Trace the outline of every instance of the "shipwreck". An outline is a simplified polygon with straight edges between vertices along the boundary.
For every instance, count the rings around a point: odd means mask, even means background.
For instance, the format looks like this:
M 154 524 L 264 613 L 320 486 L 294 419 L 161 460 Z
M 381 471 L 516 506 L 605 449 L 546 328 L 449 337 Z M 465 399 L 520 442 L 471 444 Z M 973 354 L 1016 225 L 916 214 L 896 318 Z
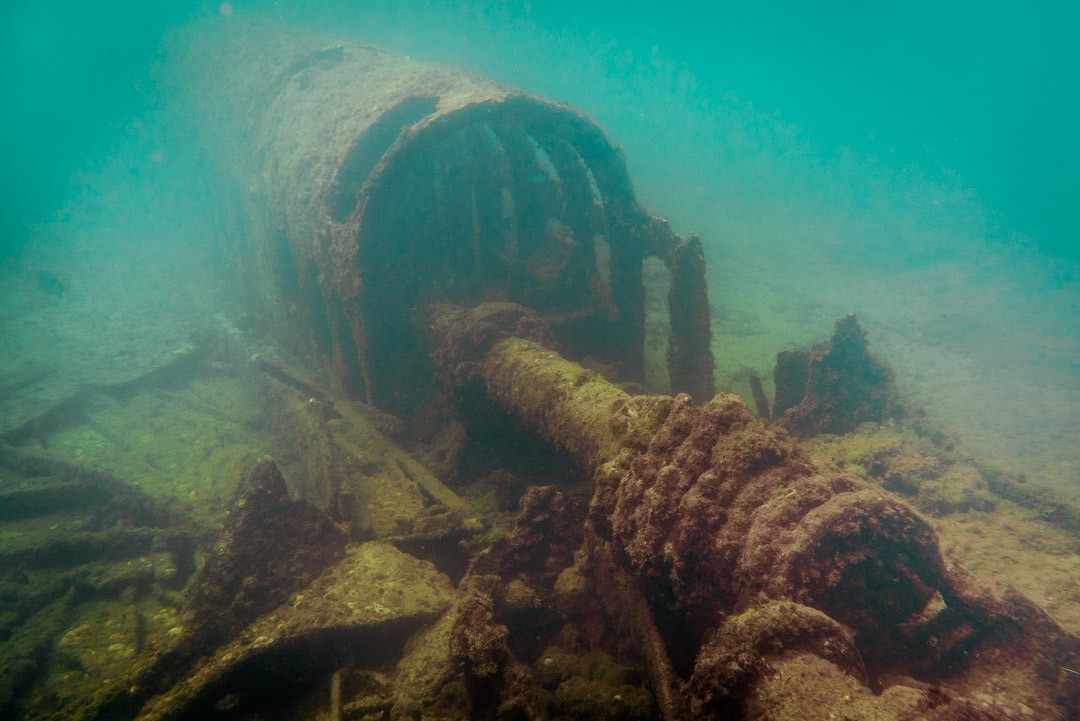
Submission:
M 757 377 L 755 415 L 742 399 L 716 391 L 703 246 L 638 204 L 619 148 L 595 123 L 575 109 L 450 68 L 400 57 L 367 45 L 235 18 L 186 28 L 169 59 L 208 144 L 233 186 L 234 233 L 221 242 L 222 262 L 252 309 L 243 323 L 221 317 L 216 334 L 168 364 L 157 381 L 193 374 L 212 365 L 253 387 L 270 439 L 266 455 L 232 467 L 228 516 L 188 517 L 160 498 L 109 476 L 42 458 L 34 448 L 71 414 L 58 411 L 5 433 L 0 463 L 23 484 L 4 488 L 4 523 L 81 508 L 82 560 L 57 562 L 66 551 L 58 537 L 4 551 L 12 646 L 3 680 L 0 710 L 33 719 L 582 719 L 663 720 L 1076 718 L 1080 703 L 1080 641 L 1023 594 L 986 584 L 942 557 L 936 533 L 911 498 L 813 459 L 800 439 L 916 418 L 886 364 L 871 356 L 856 317 L 840 318 L 831 339 L 809 352 L 780 356 L 772 408 Z M 67 614 L 90 598 L 120 598 L 135 643 L 126 663 L 108 666 L 106 677 L 57 693 L 79 664 L 48 675 L 51 642 L 66 627 L 37 614 L 43 607 Z M 18 592 L 18 579 L 64 566 L 51 597 Z M 138 609 L 149 596 L 175 608 L 161 628 Z M 106 556 L 129 564 L 106 575 L 86 569 Z M 117 399 L 135 391 L 111 386 L 93 391 Z

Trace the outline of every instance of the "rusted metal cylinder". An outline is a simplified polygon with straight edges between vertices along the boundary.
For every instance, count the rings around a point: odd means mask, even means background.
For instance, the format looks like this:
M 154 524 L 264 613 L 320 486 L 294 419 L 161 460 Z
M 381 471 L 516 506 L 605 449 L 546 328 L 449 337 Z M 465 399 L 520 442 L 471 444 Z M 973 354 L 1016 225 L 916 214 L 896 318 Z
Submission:
M 198 101 L 221 140 L 219 146 L 248 192 L 250 249 L 258 255 L 276 328 L 296 355 L 326 359 L 343 387 L 392 412 L 408 413 L 432 387 L 431 370 L 413 327 L 413 309 L 438 301 L 469 305 L 492 300 L 515 301 L 539 313 L 570 357 L 619 365 L 625 379 L 644 380 L 645 300 L 641 265 L 648 254 L 661 257 L 675 277 L 693 276 L 694 292 L 671 291 L 674 380 L 692 378 L 694 395 L 702 400 L 712 394 L 712 363 L 700 244 L 679 238 L 666 222 L 638 206 L 620 151 L 597 125 L 576 110 L 451 68 L 395 56 L 374 47 L 232 18 L 195 25 L 178 41 L 177 81 L 198 91 Z
M 582 467 L 590 470 L 621 451 L 625 443 L 630 395 L 598 374 L 564 358 L 550 348 L 554 340 L 547 329 L 529 309 L 510 303 L 489 303 L 470 308 L 445 304 L 431 305 L 426 316 L 429 332 L 426 338 L 438 377 L 449 387 L 458 389 L 474 385 L 503 409 L 518 418 L 535 434 L 567 454 Z

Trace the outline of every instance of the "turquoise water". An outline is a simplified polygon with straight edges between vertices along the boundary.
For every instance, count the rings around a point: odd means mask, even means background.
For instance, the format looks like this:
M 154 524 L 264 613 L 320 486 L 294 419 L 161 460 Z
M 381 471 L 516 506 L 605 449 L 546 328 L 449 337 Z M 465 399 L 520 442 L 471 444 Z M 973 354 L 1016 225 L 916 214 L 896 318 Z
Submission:
M 0 719 L 172 713 L 149 693 L 170 686 L 183 718 L 202 718 L 202 703 L 231 718 L 330 718 L 336 706 L 408 714 L 412 686 L 448 705 L 508 698 L 533 684 L 547 716 L 653 718 L 667 682 L 658 632 L 682 683 L 694 665 L 724 679 L 724 651 L 784 645 L 784 658 L 764 657 L 753 697 L 821 701 L 820 716 L 944 701 L 1046 719 L 1077 699 L 1067 641 L 1039 611 L 1003 590 L 1013 585 L 1071 633 L 1080 628 L 1080 572 L 1074 506 L 1028 490 L 1046 487 L 1080 500 L 1080 245 L 1077 241 L 1079 7 L 1069 3 L 703 3 L 422 1 L 6 0 L 0 9 L 0 309 Z M 715 404 L 679 451 L 663 450 L 689 416 L 672 414 L 646 459 L 657 481 L 627 460 L 664 404 L 631 399 L 571 366 L 550 369 L 560 389 L 518 382 L 528 347 L 504 355 L 525 424 L 472 397 L 435 394 L 415 309 L 440 299 L 541 298 L 567 353 L 616 378 L 636 359 L 607 355 L 617 254 L 639 238 L 624 225 L 644 218 L 617 203 L 623 168 L 580 118 L 519 97 L 493 112 L 481 104 L 423 127 L 421 138 L 372 171 L 401 128 L 471 90 L 439 91 L 443 70 L 328 42 L 327 35 L 372 42 L 397 54 L 457 67 L 581 109 L 622 149 L 640 204 L 701 239 L 707 262 L 716 389 L 751 398 L 750 373 L 770 381 L 778 351 L 809 348 L 852 310 L 904 393 L 926 412 L 802 445 L 823 472 L 813 475 L 772 427 L 741 424 L 738 404 Z M 590 477 L 528 431 L 542 425 L 585 457 L 593 440 L 565 439 L 577 422 L 606 414 L 632 432 L 585 517 Z M 283 498 L 281 481 L 352 532 L 346 558 L 313 585 L 298 558 L 330 538 L 259 521 L 221 533 L 226 513 L 331 527 L 318 510 Z M 646 382 L 662 392 L 668 317 L 665 296 L 671 273 L 647 259 Z M 805 594 L 857 632 L 851 651 L 846 630 L 762 599 L 803 597 L 795 575 L 832 590 Z M 877 695 L 824 662 L 850 655 L 886 686 L 918 676 L 919 688 Z M 707 422 L 733 422 L 711 451 L 713 469 L 673 496 L 664 487 L 701 462 Z M 634 518 L 664 519 L 677 529 L 653 564 L 624 566 L 654 543 Z M 355 268 L 314 261 L 305 246 L 334 232 Z M 845 494 L 833 466 L 903 495 L 904 507 L 877 493 Z M 630 648 L 647 639 L 645 676 L 596 651 Z M 423 624 L 461 578 L 455 612 L 405 642 Z M 235 503 L 238 485 L 267 454 L 260 491 Z M 828 573 L 782 563 L 770 579 L 773 553 L 828 565 Z M 351 199 L 369 176 L 365 223 L 359 232 Z M 369 636 L 359 608 L 399 630 Z M 999 640 L 999 612 L 1031 626 Z M 390 615 L 415 592 L 424 619 Z M 712 547 L 744 570 L 714 574 Z M 642 542 L 619 548 L 620 514 Z M 549 405 L 581 413 L 567 425 Z M 512 672 L 478 672 L 512 658 Z M 612 496 L 624 509 L 602 519 Z
M 828 157 L 845 148 L 897 169 L 916 162 L 932 173 L 953 172 L 992 212 L 1044 250 L 1076 260 L 1075 230 L 1080 197 L 1072 179 L 1080 154 L 1080 140 L 1072 133 L 1080 106 L 1075 92 L 1070 92 L 1073 69 L 1080 63 L 1074 37 L 1080 27 L 1080 10 L 1074 2 L 825 3 L 234 2 L 237 14 L 262 13 L 339 30 L 352 30 L 401 49 L 471 65 L 483 73 L 571 100 L 600 117 L 633 150 L 646 142 L 654 146 L 663 127 L 690 131 L 701 113 L 730 114 L 732 99 L 759 110 L 781 127 L 795 125 L 800 138 Z M 199 12 L 214 12 L 216 3 L 8 2 L 0 13 L 0 87 L 17 112 L 7 114 L 2 147 L 7 156 L 30 162 L 22 182 L 4 179 L 6 192 L 37 219 L 64 193 L 68 175 L 114 145 L 121 130 L 154 96 L 148 72 L 164 30 Z M 651 111 L 634 120 L 630 111 L 645 101 Z M 18 214 L 15 200 L 6 200 L 6 214 Z M 635 164 L 647 163 L 649 153 L 639 153 Z M 639 102 L 621 103 L 633 92 Z
M 840 312 L 858 311 L 878 352 L 896 367 L 907 390 L 982 455 L 1053 487 L 1080 494 L 1080 453 L 1071 441 L 1080 420 L 1077 215 L 1080 145 L 1075 132 L 1080 101 L 1073 90 L 1080 8 L 1067 2 L 870 5 L 843 3 L 721 3 L 574 3 L 561 1 L 532 3 L 344 2 L 232 2 L 232 20 L 259 14 L 371 40 L 399 53 L 451 63 L 581 108 L 597 120 L 623 148 L 643 205 L 703 237 L 710 268 L 720 386 L 740 392 L 747 367 L 767 375 L 776 351 L 820 340 Z M 0 151 L 8 170 L 0 180 L 0 232 L 8 269 L 47 265 L 66 277 L 86 272 L 73 259 L 82 254 L 97 277 L 155 256 L 199 279 L 206 267 L 204 240 L 214 234 L 213 189 L 196 190 L 201 161 L 170 128 L 155 127 L 154 109 L 167 100 L 156 83 L 161 38 L 192 15 L 222 13 L 218 3 L 113 3 L 4 3 L 0 21 Z M 64 233 L 56 217 L 80 219 Z M 174 274 L 179 289 L 206 299 Z

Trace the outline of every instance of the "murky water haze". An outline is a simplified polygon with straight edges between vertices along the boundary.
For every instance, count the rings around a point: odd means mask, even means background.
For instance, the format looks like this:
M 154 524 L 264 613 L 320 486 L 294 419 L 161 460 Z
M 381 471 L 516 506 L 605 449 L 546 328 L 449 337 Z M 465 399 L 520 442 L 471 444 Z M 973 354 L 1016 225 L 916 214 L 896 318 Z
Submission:
M 643 204 L 705 241 L 710 267 L 721 387 L 742 393 L 748 367 L 766 375 L 778 350 L 809 344 L 826 336 L 836 315 L 854 309 L 867 326 L 874 349 L 897 368 L 902 385 L 983 456 L 1062 490 L 1080 494 L 1080 453 L 1071 440 L 1080 424 L 1077 209 L 1077 101 L 1068 70 L 1080 64 L 1073 37 L 1080 12 L 1068 3 L 936 5 L 912 2 L 889 12 L 836 4 L 741 4 L 703 10 L 694 4 L 522 3 L 327 2 L 235 2 L 226 18 L 217 4 L 166 3 L 151 10 L 132 2 L 11 4 L 0 12 L 0 88 L 6 113 L 0 149 L 17 171 L 0 180 L 0 221 L 11 266 L 66 263 L 62 273 L 78 275 L 80 262 L 91 268 L 135 267 L 156 255 L 180 269 L 173 279 L 195 295 L 211 262 L 204 255 L 216 219 L 212 184 L 200 180 L 203 160 L 188 146 L 193 134 L 152 111 L 168 99 L 157 84 L 161 37 L 193 14 L 209 14 L 231 23 L 256 14 L 370 40 L 397 52 L 454 64 L 584 109 L 623 146 Z

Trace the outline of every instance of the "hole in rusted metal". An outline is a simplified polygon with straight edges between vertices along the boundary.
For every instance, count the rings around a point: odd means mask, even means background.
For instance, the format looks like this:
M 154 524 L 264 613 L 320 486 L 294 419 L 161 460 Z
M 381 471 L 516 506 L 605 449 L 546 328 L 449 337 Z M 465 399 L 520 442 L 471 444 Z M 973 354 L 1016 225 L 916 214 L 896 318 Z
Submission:
M 330 215 L 335 222 L 343 223 L 349 218 L 357 203 L 357 194 L 383 155 L 393 146 L 403 129 L 413 125 L 436 110 L 437 100 L 431 97 L 419 96 L 407 99 L 386 112 L 374 122 L 348 152 L 338 172 L 328 200 Z

